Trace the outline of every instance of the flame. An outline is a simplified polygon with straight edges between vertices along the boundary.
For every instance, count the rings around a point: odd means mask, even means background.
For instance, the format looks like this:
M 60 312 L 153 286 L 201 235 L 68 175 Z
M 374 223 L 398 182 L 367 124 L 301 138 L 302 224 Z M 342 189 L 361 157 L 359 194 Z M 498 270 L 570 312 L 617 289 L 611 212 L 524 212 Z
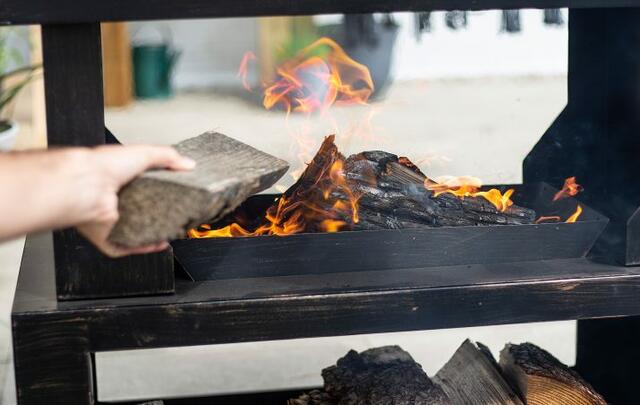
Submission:
M 243 86 L 247 91 L 251 92 L 252 90 L 251 86 L 248 81 L 247 77 L 248 73 L 248 65 L 250 61 L 256 61 L 257 59 L 254 53 L 249 51 L 244 54 L 242 59 L 237 73 L 237 77 L 241 78 Z
M 577 220 L 580 216 L 583 210 L 581 206 L 578 204 L 575 212 L 569 217 L 565 221 L 565 223 L 573 223 L 577 221 Z
M 561 220 L 561 217 L 559 216 L 542 216 L 535 220 L 535 222 L 536 224 L 544 222 L 557 222 Z
M 574 196 L 583 190 L 582 186 L 576 183 L 576 177 L 568 177 L 565 181 L 562 189 L 555 194 L 553 200 L 554 201 L 565 198 Z
M 576 178 L 577 177 L 573 176 L 565 179 L 562 189 L 555 194 L 552 200 L 554 202 L 565 198 L 572 197 L 583 191 L 583 187 L 576 182 Z M 572 223 L 576 222 L 582 213 L 583 210 L 579 203 L 574 213 L 567 218 L 564 222 L 567 223 Z M 534 222 L 537 223 L 552 221 L 556 221 L 558 222 L 562 220 L 560 216 L 541 216 Z
M 275 82 L 267 86 L 264 92 L 263 105 L 268 110 L 278 106 L 285 108 L 287 112 L 297 112 L 310 113 L 316 111 L 324 111 L 334 104 L 366 104 L 374 89 L 374 85 L 368 68 L 349 57 L 337 43 L 326 37 L 322 37 L 303 49 L 294 57 L 281 64 L 276 71 L 278 78 Z M 328 53 L 324 56 L 317 56 L 327 49 Z
M 504 212 L 514 203 L 510 198 L 514 192 L 514 189 L 509 189 L 503 193 L 497 189 L 493 188 L 487 191 L 480 191 L 482 184 L 481 180 L 472 176 L 464 176 L 456 177 L 448 176 L 440 178 L 435 182 L 429 179 L 425 179 L 425 187 L 433 192 L 436 197 L 443 193 L 450 193 L 460 198 L 471 197 L 482 197 L 495 206 L 497 210 Z
M 319 231 L 326 232 L 338 232 L 359 221 L 358 214 L 358 202 L 359 196 L 350 187 L 344 174 L 342 158 L 338 158 L 323 172 L 319 174 L 313 187 L 308 188 L 313 193 L 317 192 L 322 201 L 318 202 L 314 197 L 305 195 L 289 196 L 284 195 L 277 200 L 277 204 L 271 206 L 267 211 L 261 225 L 253 230 L 249 230 L 237 223 L 233 223 L 222 228 L 212 230 L 210 225 L 206 224 L 188 231 L 188 237 L 193 238 L 238 237 L 269 235 L 283 236 L 299 233 L 307 229 L 308 224 L 316 224 Z M 345 197 L 341 199 L 333 197 L 336 192 Z
M 260 226 L 253 231 L 248 230 L 236 223 L 217 229 L 211 229 L 211 225 L 205 224 L 200 226 L 196 229 L 192 229 L 188 231 L 188 237 L 193 238 L 235 237 L 257 236 L 264 235 L 287 235 L 300 232 L 304 229 L 303 222 L 300 221 L 300 213 L 295 211 L 298 204 L 294 203 L 289 203 L 285 197 L 280 197 L 274 210 L 273 206 L 266 212 L 265 219 L 266 223 Z M 290 213 L 293 215 L 286 215 Z

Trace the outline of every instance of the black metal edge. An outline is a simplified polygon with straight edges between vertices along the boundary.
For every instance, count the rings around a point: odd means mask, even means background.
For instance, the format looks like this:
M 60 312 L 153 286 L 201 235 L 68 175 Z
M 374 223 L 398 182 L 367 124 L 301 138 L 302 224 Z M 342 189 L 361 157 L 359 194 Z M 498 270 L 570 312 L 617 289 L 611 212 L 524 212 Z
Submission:
M 92 0 L 81 1 L 75 0 L 4 0 L 0 5 L 0 25 L 39 24 L 65 24 L 91 22 L 214 18 L 325 14 L 340 13 L 346 14 L 361 13 L 413 11 L 512 9 L 529 8 L 540 9 L 549 8 L 601 8 L 640 7 L 640 1 L 636 0 L 394 0 L 373 2 L 368 0 L 272 0 L 259 2 L 242 0 Z

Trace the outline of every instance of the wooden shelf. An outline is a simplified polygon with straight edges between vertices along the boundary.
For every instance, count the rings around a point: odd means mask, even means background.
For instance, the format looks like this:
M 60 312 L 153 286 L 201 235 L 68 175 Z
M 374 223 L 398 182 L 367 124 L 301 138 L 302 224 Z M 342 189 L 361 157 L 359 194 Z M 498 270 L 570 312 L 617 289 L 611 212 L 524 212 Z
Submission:
M 90 351 L 151 347 L 163 347 L 369 333 L 461 327 L 483 325 L 636 315 L 640 314 L 640 269 L 595 263 L 586 259 L 572 259 L 487 265 L 452 266 L 380 271 L 237 279 L 202 282 L 181 281 L 176 284 L 176 295 L 60 302 L 55 299 L 51 236 L 45 235 L 27 239 L 13 310 L 14 324 L 67 319 L 81 320 L 91 339 L 87 344 Z
M 84 1 L 70 0 L 4 0 L 0 5 L 0 21 L 6 24 L 78 23 L 82 22 L 201 18 L 253 16 L 302 15 L 334 13 L 354 13 L 467 9 L 474 10 L 491 9 L 543 8 L 569 7 L 573 8 L 618 7 L 640 7 L 640 0 L 391 0 L 385 1 L 353 0 L 346 1 L 338 0 L 271 0 L 265 1 L 241 0 L 130 0 L 125 3 L 119 0 L 88 0 Z

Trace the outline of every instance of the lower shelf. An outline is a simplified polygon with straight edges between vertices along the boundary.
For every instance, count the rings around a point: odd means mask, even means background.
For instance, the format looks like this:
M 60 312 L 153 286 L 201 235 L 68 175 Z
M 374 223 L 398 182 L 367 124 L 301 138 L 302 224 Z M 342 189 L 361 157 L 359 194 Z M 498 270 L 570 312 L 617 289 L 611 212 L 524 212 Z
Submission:
M 56 302 L 53 278 L 53 258 L 50 235 L 29 238 L 26 245 L 13 311 L 14 322 L 67 318 L 84 321 L 91 337 L 89 349 L 93 351 L 150 347 L 162 347 L 415 330 L 512 323 L 640 315 L 640 268 L 595 263 L 586 259 L 569 259 L 484 265 L 470 265 L 308 275 L 242 278 L 200 282 L 181 281 L 176 283 L 176 294 L 162 296 Z
M 601 264 L 584 259 L 570 259 L 485 265 L 454 266 L 290 276 L 244 278 L 199 282 L 180 281 L 176 283 L 176 293 L 172 295 L 56 302 L 51 234 L 27 238 L 12 313 L 12 327 L 16 381 L 21 404 L 49 403 L 54 404 L 92 404 L 94 371 L 91 365 L 92 353 L 103 351 L 200 345 L 445 328 L 572 319 L 586 319 L 640 315 L 640 269 Z

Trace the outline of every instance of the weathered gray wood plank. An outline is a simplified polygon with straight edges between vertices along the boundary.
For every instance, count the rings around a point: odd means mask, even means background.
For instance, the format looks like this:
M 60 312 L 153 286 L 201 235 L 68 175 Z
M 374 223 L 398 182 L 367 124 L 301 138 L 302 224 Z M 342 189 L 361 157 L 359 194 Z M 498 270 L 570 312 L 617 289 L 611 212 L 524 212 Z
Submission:
M 198 164 L 193 171 L 179 172 L 164 170 L 148 171 L 123 188 L 119 195 L 119 220 L 109 236 L 111 242 L 126 246 L 135 246 L 182 237 L 187 230 L 204 222 L 215 220 L 232 211 L 248 197 L 273 185 L 288 169 L 289 163 L 219 133 L 208 132 L 174 145 L 180 153 L 195 160 Z
M 434 378 L 434 382 L 438 384 L 452 401 L 456 405 L 496 404 L 505 405 L 522 405 L 522 401 L 503 378 L 498 365 L 488 349 L 479 343 L 475 344 L 466 339 L 447 363 L 440 369 Z

